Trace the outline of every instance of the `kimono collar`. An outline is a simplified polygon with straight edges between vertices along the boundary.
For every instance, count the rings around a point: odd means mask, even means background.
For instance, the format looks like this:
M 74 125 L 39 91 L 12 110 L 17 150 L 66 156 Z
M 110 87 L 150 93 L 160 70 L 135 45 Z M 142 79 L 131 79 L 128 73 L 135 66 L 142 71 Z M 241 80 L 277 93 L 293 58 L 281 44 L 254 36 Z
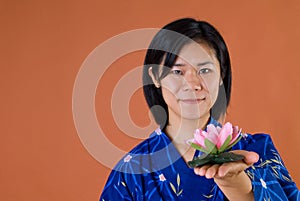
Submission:
M 221 124 L 216 120 L 214 118 L 210 117 L 210 118 L 207 125 L 212 124 L 216 127 L 219 126 L 217 127 L 222 127 L 222 124 Z M 162 133 L 161 129 L 159 128 L 158 127 L 155 131 L 155 134 L 161 135 Z M 206 130 L 208 128 L 205 128 L 205 132 Z M 152 135 L 153 137 L 153 134 Z
M 218 121 L 211 117 L 210 118 L 209 123 L 207 125 L 212 124 L 216 127 L 219 126 L 217 127 L 222 127 L 222 124 L 218 122 Z M 205 128 L 205 130 L 206 130 L 206 129 Z

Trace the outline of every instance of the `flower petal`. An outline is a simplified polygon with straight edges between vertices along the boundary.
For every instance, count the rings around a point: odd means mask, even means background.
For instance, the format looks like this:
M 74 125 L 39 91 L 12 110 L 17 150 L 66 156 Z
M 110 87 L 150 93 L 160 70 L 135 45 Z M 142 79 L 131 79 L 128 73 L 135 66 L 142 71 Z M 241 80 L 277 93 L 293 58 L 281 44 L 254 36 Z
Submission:
M 238 126 L 233 126 L 233 135 L 236 134 L 238 134 L 240 131 Z
M 212 143 L 216 145 L 218 142 L 219 135 L 216 127 L 212 124 L 211 124 L 207 126 L 207 139 L 212 142 Z
M 221 153 L 228 149 L 229 144 L 230 146 L 231 138 L 233 136 L 229 135 L 225 141 L 221 146 L 222 147 L 218 148 L 218 152 Z
M 234 126 L 236 127 L 233 127 L 233 131 L 232 138 L 230 142 L 230 144 L 234 143 L 238 138 L 239 137 L 241 133 L 241 129 L 239 130 L 238 131 L 238 126 Z
M 232 135 L 233 129 L 232 124 L 228 122 L 222 127 L 222 128 L 219 134 L 219 139 L 217 145 L 218 150 L 223 144 L 229 135 Z
M 190 144 L 195 143 L 195 140 L 193 139 L 189 139 L 185 141 L 187 142 L 186 143 L 189 145 L 192 145 Z
M 199 145 L 205 148 L 205 145 L 204 141 L 205 137 L 205 133 L 203 133 L 203 131 L 199 129 L 196 129 L 194 135 L 194 143 Z

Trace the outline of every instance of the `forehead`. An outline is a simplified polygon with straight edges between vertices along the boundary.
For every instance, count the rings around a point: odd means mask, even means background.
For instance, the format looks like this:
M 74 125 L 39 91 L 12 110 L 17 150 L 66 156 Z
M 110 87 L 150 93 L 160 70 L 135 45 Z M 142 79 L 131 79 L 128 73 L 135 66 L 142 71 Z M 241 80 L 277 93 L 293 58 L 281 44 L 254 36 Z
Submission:
M 179 52 L 177 61 L 182 59 L 189 63 L 197 62 L 201 61 L 205 61 L 218 62 L 216 58 L 214 49 L 213 49 L 206 44 L 204 43 L 191 42 L 184 45 Z

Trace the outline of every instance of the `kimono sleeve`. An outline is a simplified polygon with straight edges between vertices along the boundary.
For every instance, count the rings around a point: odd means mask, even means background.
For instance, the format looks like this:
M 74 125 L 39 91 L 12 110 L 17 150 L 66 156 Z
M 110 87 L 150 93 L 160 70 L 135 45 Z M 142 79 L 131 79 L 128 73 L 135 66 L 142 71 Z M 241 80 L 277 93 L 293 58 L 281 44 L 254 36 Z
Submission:
M 104 188 L 99 201 L 115 201 L 119 200 L 126 201 L 131 201 L 133 200 L 127 183 L 124 178 L 124 176 L 121 172 L 113 170 L 110 175 Z
M 269 135 L 264 135 L 256 140 L 255 144 L 259 146 L 261 151 L 258 152 L 260 156 L 260 160 L 246 171 L 248 175 L 251 179 L 254 193 L 255 201 L 273 200 L 284 201 L 300 201 L 300 194 L 295 183 L 292 180 L 285 166 Z

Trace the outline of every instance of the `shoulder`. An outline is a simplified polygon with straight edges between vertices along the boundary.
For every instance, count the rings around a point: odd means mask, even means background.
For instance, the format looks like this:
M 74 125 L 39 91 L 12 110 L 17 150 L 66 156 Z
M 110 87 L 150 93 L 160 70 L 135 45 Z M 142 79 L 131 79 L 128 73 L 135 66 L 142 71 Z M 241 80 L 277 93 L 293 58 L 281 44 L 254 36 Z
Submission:
M 124 155 L 115 167 L 114 169 L 115 171 L 130 174 L 141 174 L 148 173 L 152 171 L 152 162 L 157 159 L 161 157 L 161 153 L 165 151 L 165 149 L 170 143 L 170 141 L 168 137 L 162 132 L 159 131 L 161 130 L 156 130 L 146 139 L 140 143 L 130 151 Z
M 245 134 L 244 135 L 244 140 L 249 143 L 254 143 L 252 142 L 260 143 L 264 143 L 272 140 L 270 135 L 265 133 L 257 133 L 253 134 L 247 133 Z
M 170 142 L 169 138 L 166 135 L 166 134 L 161 131 L 159 130 L 161 129 L 156 129 L 156 130 L 152 132 L 148 138 L 141 142 L 130 151 L 129 152 L 128 154 L 149 154 L 157 151 L 167 146 Z

